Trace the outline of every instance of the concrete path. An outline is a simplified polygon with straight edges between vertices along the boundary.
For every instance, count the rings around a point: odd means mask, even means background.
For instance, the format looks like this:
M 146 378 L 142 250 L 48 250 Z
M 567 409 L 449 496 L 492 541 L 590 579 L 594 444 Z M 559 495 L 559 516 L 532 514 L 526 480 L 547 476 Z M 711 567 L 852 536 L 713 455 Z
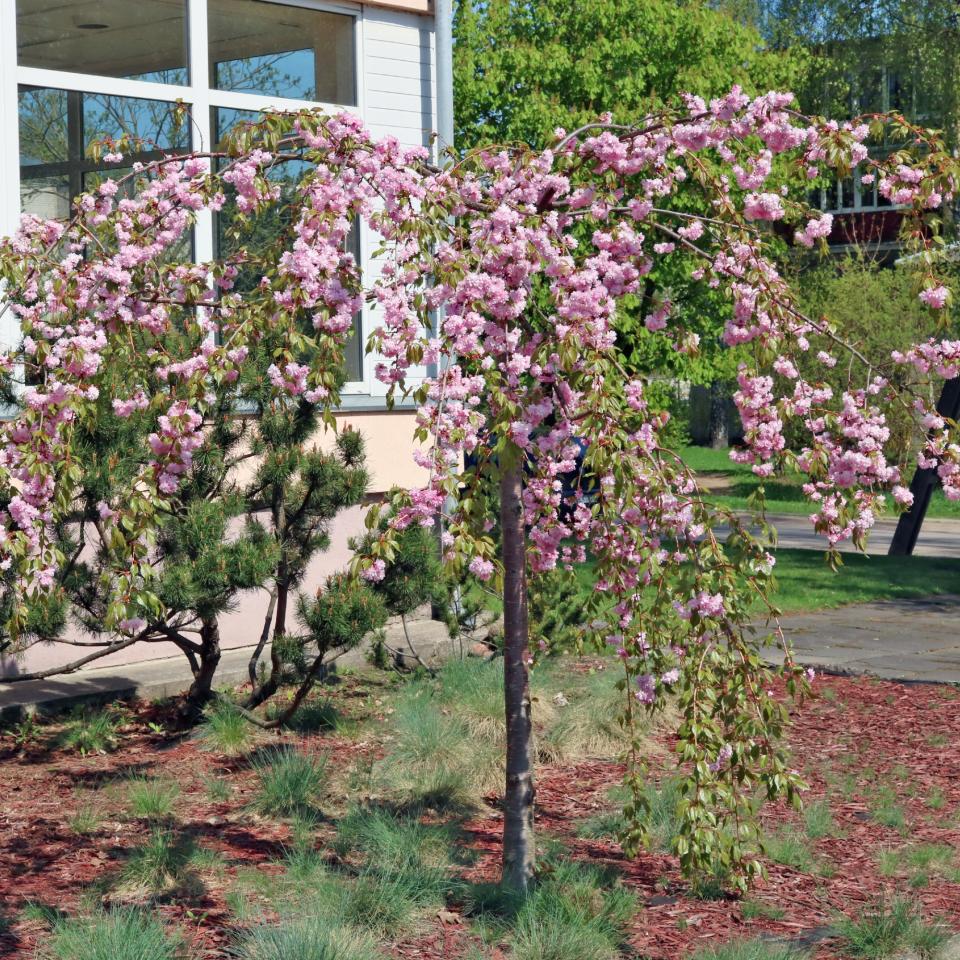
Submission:
M 785 615 L 782 625 L 800 663 L 835 672 L 865 673 L 893 679 L 960 683 L 960 595 L 935 598 L 876 602 L 805 614 Z M 189 684 L 190 674 L 184 658 L 174 658 L 83 670 L 75 674 L 13 684 L 0 682 L 0 714 L 20 713 L 25 709 L 58 710 L 82 700 L 102 700 L 134 694 L 156 698 L 180 692 Z M 923 526 L 917 554 L 960 559 L 960 520 L 927 520 Z M 814 534 L 805 516 L 780 515 L 769 517 L 779 533 L 779 546 L 824 550 L 824 541 Z M 411 633 L 420 655 L 430 657 L 450 645 L 444 625 L 419 618 L 411 623 Z M 249 647 L 224 651 L 217 677 L 219 686 L 244 682 L 246 676 Z M 896 523 L 883 520 L 871 534 L 870 553 L 885 554 Z M 406 645 L 398 623 L 388 627 L 388 642 L 398 650 Z M 363 664 L 364 652 L 359 648 L 339 660 L 342 666 Z M 771 660 L 778 660 L 783 654 L 775 647 L 764 651 Z
M 945 595 L 933 598 L 878 601 L 816 612 L 784 615 L 781 622 L 786 636 L 799 663 L 831 672 L 865 674 L 892 679 L 929 682 L 960 683 L 960 596 Z M 764 652 L 772 661 L 782 661 L 782 650 L 768 647 Z
M 935 556 L 949 558 L 960 558 L 960 520 L 940 519 L 932 520 L 926 519 L 922 527 L 915 554 L 923 556 Z M 769 521 L 777 529 L 779 546 L 784 547 L 817 550 L 825 550 L 826 543 L 823 537 L 815 533 L 807 516 L 799 515 L 778 514 L 768 516 Z M 886 555 L 896 526 L 896 520 L 880 520 L 869 534 L 869 553 L 873 555 Z M 843 544 L 840 549 L 846 551 L 854 549 L 848 544 Z

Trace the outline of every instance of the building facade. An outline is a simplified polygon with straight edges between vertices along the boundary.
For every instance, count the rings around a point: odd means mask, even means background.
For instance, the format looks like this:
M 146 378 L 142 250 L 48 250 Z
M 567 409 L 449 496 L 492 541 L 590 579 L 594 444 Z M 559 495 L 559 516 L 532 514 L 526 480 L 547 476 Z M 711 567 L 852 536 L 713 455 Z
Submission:
M 126 134 L 136 139 L 140 160 L 178 149 L 210 149 L 237 123 L 256 118 L 260 110 L 317 106 L 329 111 L 345 109 L 360 116 L 375 136 L 393 135 L 404 145 L 430 145 L 436 127 L 437 76 L 434 19 L 427 0 L 381 0 L 359 3 L 336 0 L 0 0 L 0 234 L 14 232 L 23 211 L 51 218 L 68 218 L 74 196 L 109 174 L 86 150 L 90 142 Z M 409 408 L 386 411 L 385 388 L 373 377 L 377 357 L 364 355 L 363 345 L 377 322 L 373 307 L 358 316 L 348 359 L 349 378 L 338 419 L 359 429 L 365 437 L 373 493 L 420 483 L 424 476 L 413 460 L 413 412 Z M 347 562 L 346 539 L 360 527 L 359 510 L 337 519 L 331 550 L 320 557 L 307 578 L 315 582 Z M 0 661 L 0 673 L 45 668 L 73 658 L 76 651 L 49 645 L 32 649 L 22 663 Z M 214 216 L 201 214 L 193 235 L 193 255 L 199 262 L 216 256 L 219 234 Z M 242 646 L 253 641 L 248 635 L 251 612 L 240 607 L 224 624 L 225 646 Z M 365 272 L 377 270 L 371 239 L 361 227 L 355 245 Z M 6 345 L 16 342 L 19 330 L 4 318 L 0 338 Z M 156 644 L 150 658 L 175 653 Z M 174 120 L 186 110 L 187 122 Z
M 380 0 L 376 3 L 327 2 L 323 0 L 0 0 L 0 233 L 13 232 L 23 211 L 56 218 L 69 216 L 71 199 L 106 173 L 103 166 L 88 157 L 86 147 L 93 141 L 126 133 L 141 140 L 144 159 L 168 149 L 209 149 L 236 123 L 255 118 L 260 110 L 318 106 L 330 110 L 346 109 L 361 116 L 375 136 L 394 135 L 405 145 L 429 144 L 436 125 L 436 81 L 433 19 L 426 0 Z M 364 311 L 351 345 L 342 416 L 365 433 L 375 489 L 416 482 L 419 475 L 411 457 L 411 411 L 385 411 L 384 387 L 373 376 L 376 358 L 363 355 L 363 343 L 376 322 L 372 311 Z M 217 227 L 213 217 L 204 215 L 194 231 L 194 256 L 202 262 L 217 253 Z M 362 229 L 357 240 L 363 269 L 375 270 L 369 239 Z M 16 340 L 17 332 L 8 319 L 0 334 L 5 344 Z M 189 110 L 189 122 L 175 123 L 178 102 Z
M 851 117 L 898 113 L 911 123 L 944 131 L 950 144 L 955 141 L 956 104 L 949 79 L 944 77 L 950 62 L 946 46 L 931 64 L 932 53 L 923 54 L 923 45 L 912 35 L 908 37 L 889 36 L 861 37 L 814 46 L 812 51 L 822 65 L 805 97 L 805 107 L 828 116 Z M 854 249 L 864 250 L 880 261 L 892 263 L 900 250 L 899 235 L 903 216 L 878 190 L 876 181 L 864 183 L 861 178 L 867 169 L 859 169 L 849 176 L 816 188 L 809 197 L 811 205 L 832 214 L 835 222 L 827 243 L 838 254 Z M 872 154 L 883 159 L 904 145 L 885 139 L 881 142 L 868 141 Z

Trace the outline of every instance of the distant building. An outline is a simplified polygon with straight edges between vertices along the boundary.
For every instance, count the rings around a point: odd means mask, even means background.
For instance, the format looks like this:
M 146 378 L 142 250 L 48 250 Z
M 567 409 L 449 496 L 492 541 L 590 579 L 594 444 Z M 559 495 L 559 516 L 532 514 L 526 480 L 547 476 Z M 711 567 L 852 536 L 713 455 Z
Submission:
M 875 113 L 901 112 L 908 121 L 925 126 L 940 128 L 946 123 L 942 108 L 928 82 L 929 65 L 916 62 L 911 50 L 899 50 L 890 37 L 873 40 L 853 40 L 828 44 L 817 51 L 830 66 L 818 79 L 819 90 L 805 106 L 833 117 L 852 117 Z M 861 169 L 851 176 L 810 191 L 809 202 L 813 206 L 834 215 L 834 226 L 827 243 L 838 253 L 853 247 L 867 248 L 874 257 L 892 261 L 901 247 L 898 240 L 902 216 L 879 192 L 876 182 L 865 184 L 860 179 L 867 170 Z M 887 142 L 872 145 L 871 152 L 877 156 L 887 156 L 898 145 Z

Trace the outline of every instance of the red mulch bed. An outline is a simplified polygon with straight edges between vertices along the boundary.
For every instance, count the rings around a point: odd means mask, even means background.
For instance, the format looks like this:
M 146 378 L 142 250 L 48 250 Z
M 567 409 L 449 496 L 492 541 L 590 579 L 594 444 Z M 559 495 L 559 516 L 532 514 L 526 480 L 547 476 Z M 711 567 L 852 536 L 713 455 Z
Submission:
M 822 934 L 840 911 L 850 913 L 897 890 L 909 892 L 928 914 L 960 927 L 960 884 L 932 873 L 926 885 L 910 888 L 907 876 L 885 877 L 878 872 L 878 851 L 918 843 L 960 845 L 960 695 L 951 687 L 903 684 L 860 678 L 824 678 L 816 683 L 821 695 L 798 712 L 789 739 L 795 763 L 810 784 L 806 803 L 827 798 L 840 835 L 810 842 L 817 860 L 831 864 L 831 874 L 808 874 L 774 863 L 750 899 L 784 911 L 778 919 L 743 917 L 743 904 L 737 899 L 704 900 L 693 897 L 672 856 L 650 853 L 626 861 L 613 841 L 577 838 L 578 824 L 609 805 L 605 795 L 623 773 L 618 764 L 596 761 L 539 770 L 537 824 L 542 833 L 562 840 L 576 857 L 616 867 L 643 904 L 628 938 L 637 955 L 672 960 L 706 945 L 764 934 L 790 939 L 812 934 L 817 957 L 841 956 L 839 946 Z M 0 957 L 32 957 L 44 934 L 42 923 L 15 919 L 26 902 L 36 901 L 69 913 L 90 902 L 83 889 L 115 872 L 125 853 L 148 837 L 150 826 L 124 814 L 122 793 L 110 796 L 109 782 L 137 773 L 166 776 L 178 781 L 177 827 L 225 857 L 226 871 L 192 896 L 163 903 L 156 909 L 187 932 L 200 959 L 226 957 L 234 926 L 224 897 L 238 869 L 274 870 L 290 831 L 285 826 L 254 818 L 244 810 L 253 788 L 243 764 L 203 752 L 191 738 L 151 732 L 152 707 L 134 704 L 117 753 L 85 757 L 37 747 L 20 750 L 9 734 L 0 740 L 0 914 L 16 921 L 0 937 Z M 475 941 L 453 911 L 435 919 L 421 935 L 392 946 L 395 958 L 457 958 Z M 494 879 L 498 871 L 499 815 L 494 810 L 468 823 L 466 836 L 478 859 L 468 872 L 470 880 Z M 349 767 L 361 756 L 376 756 L 377 744 L 328 735 L 301 737 L 305 749 L 328 752 L 335 768 Z M 903 831 L 873 821 L 870 801 L 881 787 L 892 791 L 907 820 Z M 69 828 L 69 818 L 88 800 L 106 812 L 99 830 L 80 837 Z M 227 803 L 212 803 L 202 781 L 213 774 L 230 781 L 234 792 Z M 771 831 L 802 822 L 796 813 L 772 806 L 763 814 Z M 349 686 L 333 696 L 358 696 Z

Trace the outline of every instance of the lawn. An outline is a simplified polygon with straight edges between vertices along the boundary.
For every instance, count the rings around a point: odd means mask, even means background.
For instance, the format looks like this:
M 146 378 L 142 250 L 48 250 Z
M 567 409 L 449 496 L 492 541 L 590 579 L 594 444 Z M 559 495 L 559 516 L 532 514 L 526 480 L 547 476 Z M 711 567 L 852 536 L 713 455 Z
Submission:
M 848 553 L 841 554 L 842 565 L 835 571 L 828 565 L 824 551 L 793 548 L 777 548 L 770 551 L 776 556 L 774 603 L 784 612 L 814 611 L 870 601 L 904 599 L 949 594 L 960 594 L 960 559 L 916 556 L 906 558 Z M 590 563 L 576 567 L 576 589 L 585 595 L 592 590 L 596 576 Z M 495 598 L 484 598 L 489 607 L 499 613 L 499 605 Z M 758 613 L 764 609 L 763 603 L 757 602 Z
M 724 485 L 708 496 L 713 503 L 736 510 L 748 511 L 747 499 L 763 484 L 765 491 L 767 513 L 809 514 L 813 510 L 803 494 L 799 474 L 788 474 L 783 478 L 773 477 L 762 481 L 752 473 L 749 466 L 731 462 L 728 450 L 714 450 L 707 447 L 689 446 L 680 450 L 679 454 L 690 469 L 703 477 L 708 485 L 712 479 Z M 938 488 L 932 498 L 927 518 L 960 518 L 960 502 L 948 500 Z
M 891 958 L 911 949 L 928 958 L 960 914 L 960 761 L 954 747 L 960 737 L 956 690 L 859 679 L 825 678 L 815 683 L 819 696 L 796 714 L 789 741 L 795 764 L 810 783 L 803 812 L 767 808 L 767 875 L 742 899 L 682 879 L 670 842 L 676 827 L 675 762 L 668 730 L 651 726 L 645 737 L 654 846 L 633 860 L 624 859 L 616 839 L 623 796 L 614 665 L 568 659 L 534 668 L 538 769 L 537 807 L 543 868 L 534 894 L 522 904 L 497 891 L 502 734 L 501 668 L 497 662 L 451 661 L 434 680 L 365 670 L 324 687 L 301 715 L 296 729 L 264 738 L 222 706 L 193 734 L 170 728 L 166 706 L 135 702 L 47 723 L 25 723 L 0 732 L 0 787 L 5 799 L 0 825 L 0 956 L 68 960 L 615 960 L 641 956 L 666 960 L 796 960 L 795 947 L 812 944 L 818 957 Z
M 843 565 L 836 573 L 830 569 L 821 551 L 781 548 L 775 551 L 777 562 L 775 570 L 777 586 L 774 602 L 785 612 L 830 608 L 852 603 L 889 599 L 901 599 L 944 594 L 960 594 L 960 560 L 917 556 L 910 557 L 866 556 L 859 554 L 842 554 Z

